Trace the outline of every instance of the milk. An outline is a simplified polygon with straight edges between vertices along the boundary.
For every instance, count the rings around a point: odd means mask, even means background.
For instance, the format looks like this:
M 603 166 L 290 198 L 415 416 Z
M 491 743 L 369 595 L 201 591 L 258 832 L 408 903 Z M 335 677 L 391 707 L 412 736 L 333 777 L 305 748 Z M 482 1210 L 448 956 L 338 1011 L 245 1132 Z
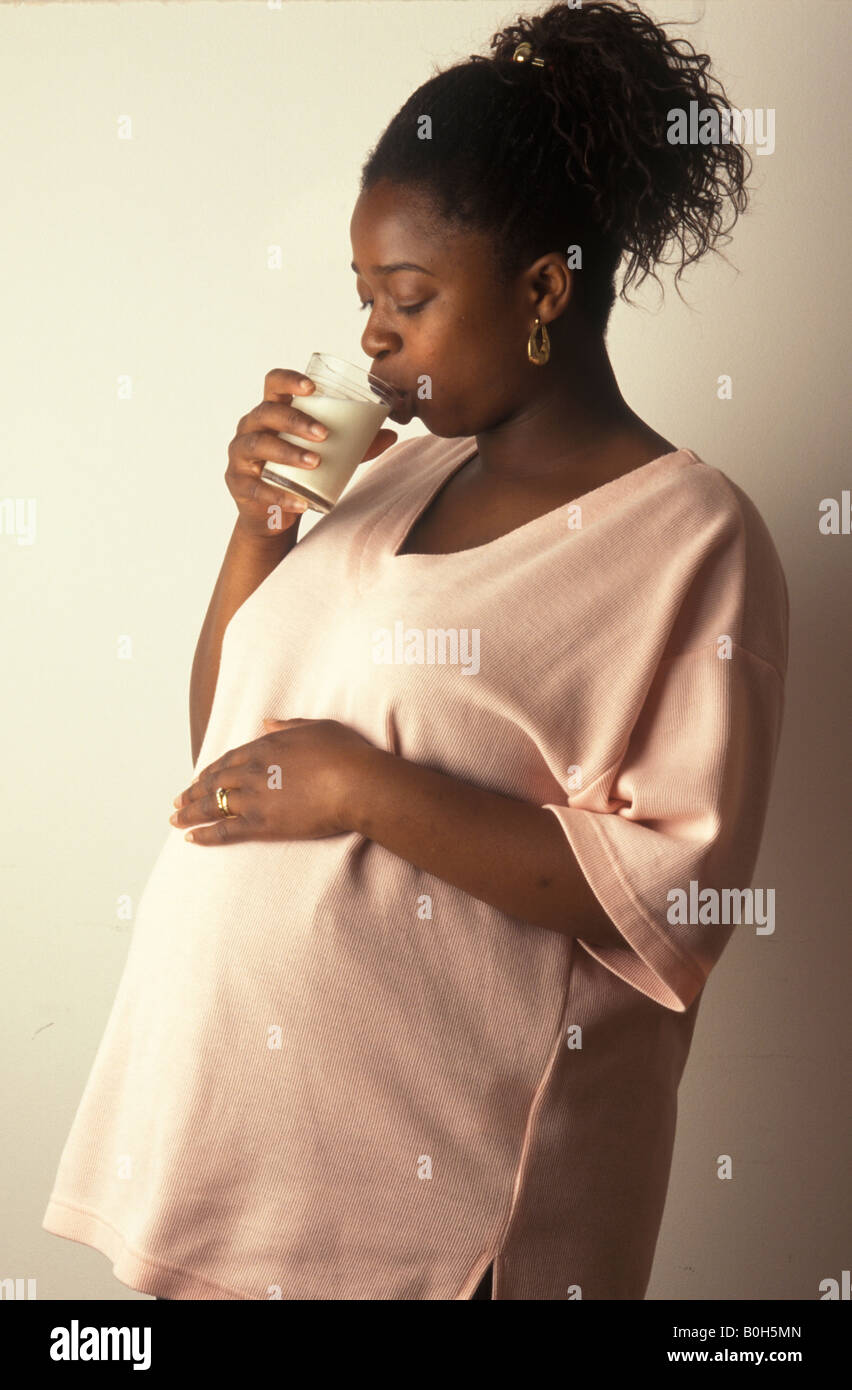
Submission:
M 297 495 L 305 497 L 316 510 L 328 513 L 333 507 L 389 413 L 389 407 L 379 401 L 371 402 L 325 395 L 318 390 L 308 396 L 293 398 L 293 404 L 327 426 L 330 435 L 324 440 L 310 440 L 284 432 L 279 432 L 279 437 L 298 446 L 302 450 L 312 450 L 319 454 L 322 461 L 314 468 L 293 467 L 274 461 L 266 461 L 262 475 L 265 480 L 286 486 L 286 479 L 299 485 L 292 489 Z

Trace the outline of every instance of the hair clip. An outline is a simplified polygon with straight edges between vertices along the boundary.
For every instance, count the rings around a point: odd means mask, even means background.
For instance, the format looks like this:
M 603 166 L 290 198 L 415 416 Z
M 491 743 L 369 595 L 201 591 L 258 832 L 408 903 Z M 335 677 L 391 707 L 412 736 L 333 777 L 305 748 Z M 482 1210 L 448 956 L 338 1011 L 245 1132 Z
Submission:
M 528 62 L 534 65 L 551 67 L 551 64 L 546 64 L 544 60 L 532 56 L 532 45 L 528 42 L 522 42 L 516 48 L 512 56 L 514 61 L 521 62 Z

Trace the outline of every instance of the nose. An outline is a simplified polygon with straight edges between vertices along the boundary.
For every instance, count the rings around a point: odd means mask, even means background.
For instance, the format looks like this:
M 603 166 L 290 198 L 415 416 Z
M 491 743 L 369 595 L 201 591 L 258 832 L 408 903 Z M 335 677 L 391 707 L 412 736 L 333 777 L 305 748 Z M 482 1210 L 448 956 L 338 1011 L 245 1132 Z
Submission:
M 401 341 L 398 333 L 385 329 L 374 319 L 374 311 L 371 311 L 368 321 L 361 338 L 361 347 L 366 356 L 371 357 L 377 363 L 384 360 L 389 355 L 400 350 L 401 346 Z

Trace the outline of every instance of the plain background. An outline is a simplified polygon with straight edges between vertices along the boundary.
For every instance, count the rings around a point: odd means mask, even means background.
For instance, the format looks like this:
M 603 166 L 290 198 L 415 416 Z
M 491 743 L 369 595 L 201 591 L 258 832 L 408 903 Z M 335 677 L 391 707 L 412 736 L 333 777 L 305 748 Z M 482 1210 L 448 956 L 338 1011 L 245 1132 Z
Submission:
M 473 0 L 287 0 L 281 5 L 194 3 L 0 5 L 0 117 L 6 214 L 0 227 L 4 336 L 0 378 L 1 498 L 36 499 L 35 541 L 19 545 L 5 513 L 0 542 L 3 582 L 3 1009 L 2 1277 L 36 1277 L 39 1299 L 144 1297 L 116 1281 L 103 1254 L 40 1230 L 57 1163 L 111 1005 L 133 930 L 118 904 L 137 901 L 166 833 L 172 798 L 191 775 L 187 685 L 196 641 L 236 514 L 223 480 L 227 445 L 273 366 L 303 367 L 315 349 L 365 364 L 348 230 L 361 162 L 403 100 L 436 69 L 486 49 L 490 33 L 539 6 Z M 819 1299 L 819 1283 L 849 1267 L 849 646 L 846 617 L 852 537 L 820 533 L 820 502 L 850 488 L 847 350 L 850 209 L 846 103 L 849 6 L 844 0 L 650 0 L 656 20 L 701 20 L 678 31 L 709 53 L 734 105 L 776 110 L 776 152 L 754 157 L 753 204 L 722 259 L 710 256 L 686 276 L 683 305 L 664 274 L 665 302 L 647 285 L 637 307 L 615 307 L 609 349 L 626 399 L 659 432 L 720 468 L 752 496 L 770 528 L 787 575 L 793 610 L 785 727 L 755 885 L 775 889 L 775 935 L 737 930 L 707 985 L 679 1100 L 678 1142 L 648 1299 Z M 717 399 L 719 375 L 733 377 L 733 399 Z M 721 1154 L 732 1156 L 733 1180 L 716 1177 Z

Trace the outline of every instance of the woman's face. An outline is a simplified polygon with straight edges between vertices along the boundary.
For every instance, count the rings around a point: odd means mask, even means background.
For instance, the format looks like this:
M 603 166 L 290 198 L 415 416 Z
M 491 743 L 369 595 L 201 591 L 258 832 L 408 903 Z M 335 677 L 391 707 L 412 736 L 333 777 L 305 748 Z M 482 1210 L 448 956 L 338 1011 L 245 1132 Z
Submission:
M 382 180 L 357 199 L 350 226 L 358 298 L 367 302 L 361 347 L 372 360 L 375 374 L 405 392 L 404 403 L 388 418 L 403 425 L 416 414 L 433 434 L 443 437 L 469 436 L 493 427 L 530 401 L 540 385 L 534 374 L 542 371 L 527 361 L 527 341 L 536 313 L 533 285 L 522 276 L 509 288 L 497 286 L 490 242 L 482 233 L 456 230 L 443 223 L 436 227 L 431 203 L 420 190 Z

